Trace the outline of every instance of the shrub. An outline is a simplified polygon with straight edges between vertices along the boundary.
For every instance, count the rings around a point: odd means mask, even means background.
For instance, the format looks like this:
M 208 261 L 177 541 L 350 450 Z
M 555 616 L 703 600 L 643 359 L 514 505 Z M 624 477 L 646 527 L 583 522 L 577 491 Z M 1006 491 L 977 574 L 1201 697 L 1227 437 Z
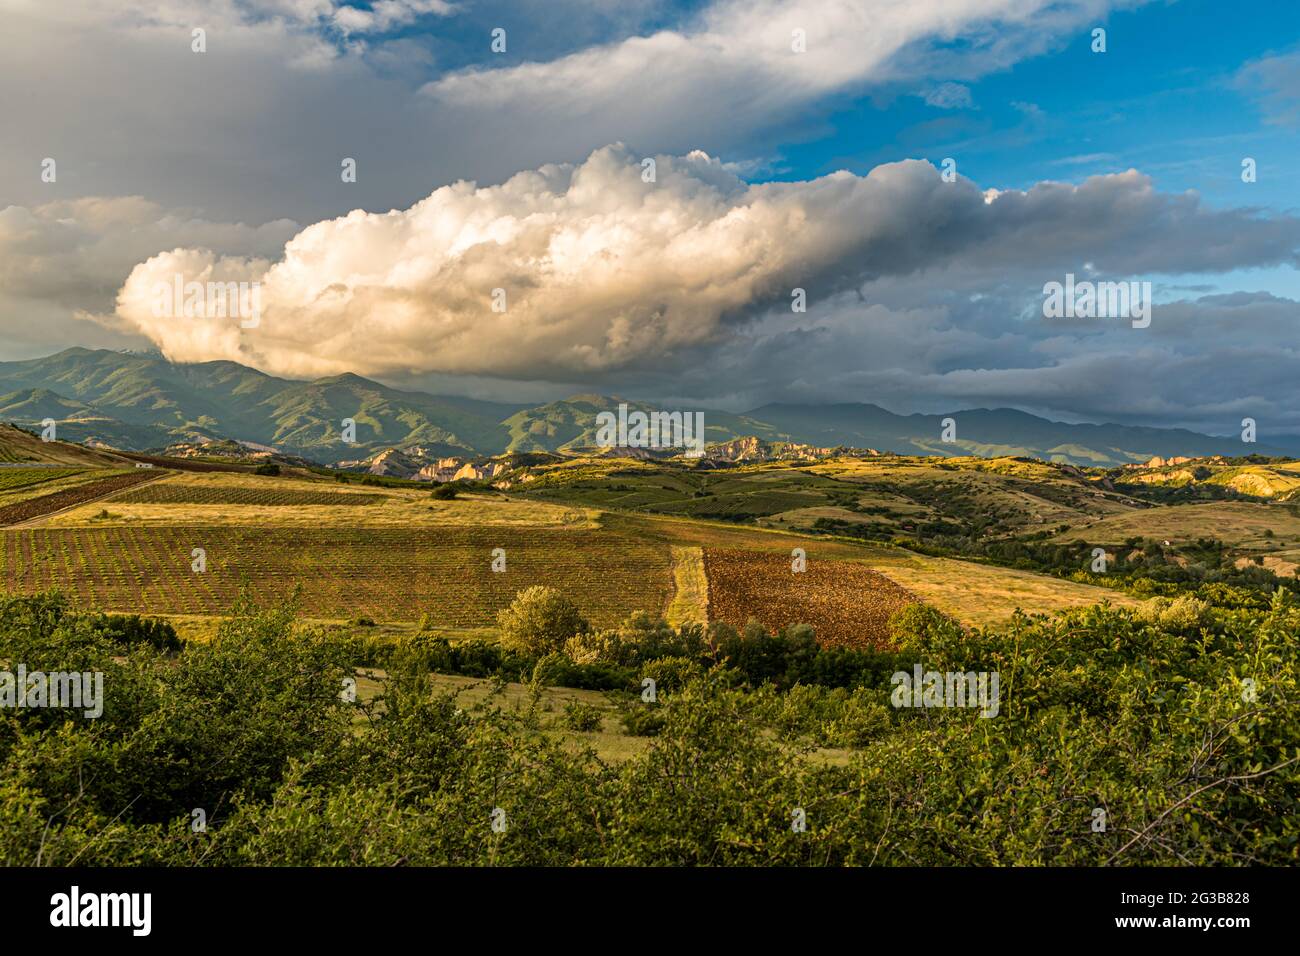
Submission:
M 501 632 L 501 645 L 507 649 L 538 657 L 562 650 L 567 640 L 577 634 L 587 631 L 589 626 L 574 604 L 554 589 L 545 586 L 535 585 L 520 592 L 509 607 L 499 612 L 498 621 Z
M 703 669 L 696 661 L 682 657 L 663 657 L 646 663 L 641 670 L 642 679 L 649 678 L 654 680 L 657 692 L 673 692 L 679 690 L 691 679 L 699 677 L 703 674 Z
M 278 476 L 282 473 L 279 464 L 268 462 L 257 465 L 253 474 L 265 476 Z
M 1139 620 L 1173 633 L 1183 633 L 1196 630 L 1210 622 L 1212 616 L 1210 604 L 1191 595 L 1184 594 L 1172 599 L 1161 597 L 1152 598 L 1141 606 L 1136 613 Z
M 539 685 L 550 686 L 560 684 L 563 680 L 569 661 L 561 652 L 553 652 L 540 658 L 535 665 L 532 672 L 532 682 Z
M 785 631 L 770 635 L 759 622 L 751 619 L 739 636 L 732 628 L 720 627 L 714 629 L 718 657 L 725 666 L 737 670 L 754 687 L 769 681 L 781 688 L 790 686 L 798 680 L 797 675 L 811 668 L 820 651 L 812 627 L 801 624 L 791 625 Z
M 616 628 L 578 634 L 565 643 L 564 651 L 575 663 L 593 663 L 600 662 L 626 666 L 670 656 L 700 660 L 710 656 L 710 650 L 703 627 L 688 624 L 678 629 L 642 611 L 635 611 Z
M 457 498 L 458 489 L 454 483 L 444 483 L 436 486 L 432 491 L 432 497 L 439 500 L 451 500 Z
M 564 726 L 569 730 L 581 732 L 595 732 L 601 730 L 603 723 L 603 718 L 600 709 L 593 705 L 579 701 L 572 701 L 566 705 L 563 718 Z
M 870 699 L 870 692 L 860 687 L 851 694 L 845 695 L 841 692 L 835 714 L 822 726 L 822 740 L 832 747 L 850 748 L 861 747 L 884 736 L 889 731 L 891 724 L 889 710 L 879 702 Z
M 565 641 L 563 649 L 565 655 L 576 664 L 613 663 L 623 663 L 628 656 L 628 649 L 623 644 L 619 634 L 616 630 L 585 631 L 577 634 Z
M 144 644 L 162 651 L 179 651 L 182 647 L 182 643 L 171 624 L 164 620 L 152 618 L 144 618 L 138 615 L 108 615 L 99 619 L 98 626 L 102 635 L 116 643 L 129 646 Z
M 960 631 L 960 625 L 933 607 L 923 604 L 911 604 L 892 615 L 889 622 L 890 637 L 893 644 L 900 652 L 913 652 L 941 635 L 951 636 L 954 631 Z
M 664 728 L 666 721 L 664 709 L 656 705 L 647 704 L 638 702 L 623 709 L 620 714 L 620 719 L 625 732 L 632 736 L 658 736 Z

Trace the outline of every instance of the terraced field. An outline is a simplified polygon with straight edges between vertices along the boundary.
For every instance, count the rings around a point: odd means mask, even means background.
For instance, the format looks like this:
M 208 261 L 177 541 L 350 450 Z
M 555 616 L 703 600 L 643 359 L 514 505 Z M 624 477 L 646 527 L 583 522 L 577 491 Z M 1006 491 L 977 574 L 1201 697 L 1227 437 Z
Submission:
M 378 527 L 294 528 L 143 526 L 107 526 L 100 528 L 36 528 L 5 531 L 0 559 L 0 589 L 28 593 L 58 587 L 82 607 L 161 614 L 227 614 L 244 580 L 259 600 L 277 600 L 301 586 L 300 607 L 306 617 L 334 619 L 368 616 L 378 621 L 413 621 L 427 612 L 440 627 L 476 627 L 494 624 L 495 614 L 526 586 L 542 583 L 561 589 L 598 625 L 614 624 L 635 609 L 663 613 L 674 591 L 668 546 L 609 531 L 514 527 L 450 527 L 417 529 Z M 490 569 L 494 548 L 505 548 L 507 570 L 501 574 Z M 196 547 L 205 551 L 206 572 L 191 570 Z
M 82 473 L 85 469 L 52 467 L 36 468 L 7 468 L 0 468 L 0 495 L 16 490 L 63 479 Z
M 47 515 L 156 478 L 157 474 L 149 471 L 133 472 L 111 474 L 107 477 L 82 483 L 73 487 L 51 493 L 36 496 L 0 506 L 0 526 L 14 524 Z
M 381 494 L 289 489 L 282 487 L 259 488 L 234 485 L 201 485 L 166 482 L 137 489 L 116 497 L 114 503 L 174 505 L 178 504 L 276 506 L 354 506 L 371 505 L 387 497 Z
M 772 630 L 794 623 L 811 624 L 823 646 L 882 647 L 888 642 L 888 618 L 918 598 L 880 573 L 858 562 L 809 560 L 804 571 L 795 573 L 790 555 L 743 549 L 704 549 L 705 567 L 708 579 L 709 617 L 741 629 L 752 616 Z

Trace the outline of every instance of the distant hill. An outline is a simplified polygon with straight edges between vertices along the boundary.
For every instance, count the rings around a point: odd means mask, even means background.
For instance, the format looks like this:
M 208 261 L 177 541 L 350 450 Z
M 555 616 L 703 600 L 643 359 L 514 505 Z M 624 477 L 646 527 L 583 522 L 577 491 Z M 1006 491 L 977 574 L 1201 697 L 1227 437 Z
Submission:
M 701 409 L 667 409 L 647 403 L 600 395 L 577 395 L 568 399 L 518 411 L 504 422 L 509 431 L 509 450 L 522 452 L 591 450 L 597 446 L 597 416 L 604 411 L 618 416 L 620 404 L 626 404 L 628 413 L 639 411 L 647 415 L 662 411 L 704 412 L 705 443 L 724 442 L 743 436 L 754 436 L 770 440 L 783 438 L 769 425 L 746 416 Z
M 442 447 L 447 454 L 505 450 L 509 438 L 502 422 L 520 406 L 405 392 L 349 373 L 306 383 L 278 378 L 229 361 L 174 365 L 159 355 L 73 348 L 45 358 L 0 364 L 0 393 L 39 389 L 70 401 L 64 410 L 78 440 L 97 440 L 134 449 L 161 448 L 176 442 L 199 442 L 230 438 L 274 446 L 288 453 L 327 462 L 358 457 L 358 451 L 410 442 Z M 0 417 L 32 425 L 46 416 L 14 400 L 14 411 Z M 344 418 L 356 421 L 356 447 L 341 441 Z M 48 398 L 40 408 L 54 411 Z M 62 423 L 66 416 L 50 415 Z
M 8 424 L 0 423 L 0 465 L 33 464 L 55 464 L 94 467 L 123 467 L 133 465 L 130 461 L 112 454 L 61 441 L 45 442 L 38 436 Z
M 933 415 L 899 415 L 872 404 L 798 405 L 769 404 L 747 414 L 801 441 L 822 445 L 866 446 L 906 454 L 940 455 L 1019 456 L 1082 465 L 1105 467 L 1146 461 L 1153 456 L 1230 456 L 1253 452 L 1266 455 L 1286 455 L 1288 450 L 1262 445 L 1245 445 L 1238 440 L 1212 437 L 1187 430 L 1118 425 L 1073 424 L 1056 422 L 1013 409 L 973 409 Z M 955 423 L 955 442 L 942 442 L 943 419 L 951 417 Z
M 596 447 L 597 414 L 617 410 L 621 401 L 640 411 L 704 411 L 706 442 L 716 443 L 751 437 L 770 443 L 790 442 L 821 447 L 845 446 L 924 455 L 1026 456 L 1074 464 L 1108 467 L 1146 461 L 1153 456 L 1286 455 L 1296 449 L 1256 445 L 1174 429 L 1055 422 L 1013 409 L 973 409 L 941 415 L 899 415 L 873 404 L 769 404 L 742 415 L 705 409 L 660 409 L 647 403 L 591 394 L 535 406 L 493 402 L 399 390 L 351 373 L 306 382 L 278 378 L 230 361 L 174 365 L 158 354 L 72 348 L 41 359 L 0 363 L 0 418 L 33 428 L 45 417 L 57 420 L 62 438 L 135 450 L 234 439 L 273 447 L 283 453 L 326 463 L 365 460 L 387 449 L 420 448 L 419 464 L 441 457 L 497 455 L 506 452 L 572 452 Z M 942 419 L 956 420 L 956 442 L 941 441 Z M 355 421 L 355 445 L 342 442 L 343 419 Z

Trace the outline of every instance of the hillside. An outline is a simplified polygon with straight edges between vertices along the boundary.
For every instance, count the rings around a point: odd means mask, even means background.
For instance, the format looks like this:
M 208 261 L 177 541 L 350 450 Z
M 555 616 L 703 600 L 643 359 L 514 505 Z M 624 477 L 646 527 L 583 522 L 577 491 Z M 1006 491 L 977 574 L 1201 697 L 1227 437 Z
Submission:
M 274 446 L 285 452 L 327 462 L 357 457 L 357 451 L 416 441 L 438 446 L 446 453 L 506 450 L 506 431 L 499 423 L 518 406 L 405 392 L 350 374 L 305 383 L 277 378 L 232 362 L 173 364 L 156 354 L 124 353 L 74 348 L 42 359 L 0 363 L 0 390 L 40 389 L 70 401 L 69 437 L 84 441 L 97 440 L 134 449 L 161 448 L 172 443 L 231 438 Z M 342 443 L 342 421 L 347 417 L 356 422 L 356 447 Z M 7 418 L 27 425 L 40 420 L 18 405 Z
M 854 403 L 823 406 L 769 404 L 747 414 L 803 441 L 821 445 L 843 445 L 885 449 L 902 454 L 938 455 L 1021 456 L 1103 467 L 1146 461 L 1155 455 L 1207 456 L 1240 454 L 1245 446 L 1238 440 L 1213 437 L 1182 429 L 1165 429 L 1107 424 L 1072 424 L 1056 422 L 1013 409 L 973 409 L 933 415 L 897 415 L 876 405 Z M 955 442 L 942 442 L 943 420 L 950 417 L 956 422 Z M 1285 454 L 1281 449 L 1259 447 L 1252 449 L 1268 455 Z
M 703 412 L 706 443 L 717 444 L 746 439 L 827 449 L 839 446 L 915 455 L 1002 457 L 1027 456 L 1085 466 L 1114 467 L 1147 461 L 1153 456 L 1227 456 L 1241 453 L 1241 442 L 1175 429 L 1055 422 L 1013 409 L 973 409 L 938 415 L 899 415 L 873 404 L 799 405 L 769 404 L 744 414 L 684 407 L 662 409 L 645 402 L 588 394 L 534 406 L 484 401 L 401 390 L 350 373 L 307 382 L 281 379 L 230 361 L 175 365 L 156 353 L 136 353 L 74 348 L 40 359 L 0 363 L 0 417 L 30 428 L 50 416 L 68 439 L 135 450 L 160 449 L 175 443 L 230 439 L 272 446 L 284 453 L 326 463 L 362 461 L 388 449 L 423 448 L 416 470 L 448 457 L 474 458 L 510 452 L 575 452 L 596 447 L 598 413 L 615 412 L 624 400 L 631 410 Z M 956 420 L 956 441 L 941 441 L 944 418 Z M 355 445 L 342 442 L 343 419 L 355 421 Z M 1259 444 L 1250 449 L 1268 457 L 1286 454 L 1286 449 Z
M 23 463 L 71 465 L 93 467 L 115 467 L 130 466 L 131 462 L 112 454 L 61 441 L 44 442 L 38 436 L 5 423 L 0 423 L 0 464 L 6 465 Z
M 1300 498 L 1300 462 L 1253 455 L 1248 457 L 1226 458 L 1216 456 L 1205 458 L 1178 458 L 1170 460 L 1154 460 L 1143 465 L 1129 466 L 1111 473 L 1112 480 L 1131 489 L 1132 493 L 1170 501 L 1231 497 L 1235 496 L 1290 501 Z
M 511 451 L 589 451 L 597 448 L 597 416 L 604 412 L 618 414 L 620 404 L 625 404 L 629 413 L 639 411 L 647 415 L 661 411 L 703 412 L 706 444 L 731 441 L 738 438 L 751 436 L 769 440 L 789 438 L 768 424 L 748 416 L 695 408 L 667 409 L 647 403 L 614 397 L 587 394 L 520 410 L 504 422 L 509 431 Z M 670 449 L 667 454 L 681 453 Z

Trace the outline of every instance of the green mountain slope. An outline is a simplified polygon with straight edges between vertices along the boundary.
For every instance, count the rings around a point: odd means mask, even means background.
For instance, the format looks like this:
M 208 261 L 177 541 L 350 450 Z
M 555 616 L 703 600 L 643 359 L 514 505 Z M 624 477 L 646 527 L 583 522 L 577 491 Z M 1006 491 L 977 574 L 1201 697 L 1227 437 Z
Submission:
M 491 455 L 508 451 L 551 452 L 595 447 L 598 413 L 617 410 L 622 398 L 586 394 L 531 407 L 399 390 L 351 373 L 305 382 L 278 378 L 230 361 L 175 365 L 158 354 L 73 348 L 41 359 L 0 363 L 0 417 L 31 428 L 48 416 L 60 422 L 61 435 L 77 441 L 97 440 L 128 449 L 160 448 L 175 442 L 233 438 L 274 446 L 282 451 L 328 463 L 360 459 L 384 449 L 418 444 L 434 455 Z M 707 443 L 751 436 L 770 441 L 791 441 L 826 447 L 841 445 L 923 455 L 1027 456 L 1075 464 L 1107 467 L 1148 460 L 1151 456 L 1285 455 L 1288 449 L 1207 436 L 1184 430 L 1053 422 L 1015 409 L 973 409 L 942 415 L 898 415 L 872 404 L 793 405 L 772 403 L 742 415 L 703 409 Z M 956 419 L 956 442 L 941 441 L 944 417 Z M 342 442 L 343 419 L 356 421 L 356 445 Z M 689 411 L 628 400 L 629 409 L 644 411 Z
M 1 416 L 29 426 L 49 414 L 61 423 L 79 421 L 69 436 L 81 440 L 96 439 L 133 448 L 160 447 L 176 441 L 234 438 L 280 447 L 286 452 L 331 462 L 395 444 L 422 443 L 451 454 L 494 453 L 505 450 L 509 433 L 501 423 L 517 406 L 404 392 L 349 373 L 308 383 L 281 379 L 229 361 L 176 365 L 155 354 L 70 349 L 50 357 L 22 362 L 0 363 L 0 391 L 45 390 L 54 397 L 44 399 L 41 415 L 29 401 L 13 401 L 13 413 Z M 356 446 L 342 443 L 343 419 L 356 421 Z M 61 410 L 52 403 L 61 398 L 69 401 Z
M 509 451 L 549 451 L 591 449 L 597 446 L 598 417 L 603 411 L 618 415 L 620 404 L 626 404 L 628 413 L 639 411 L 647 415 L 656 412 L 703 412 L 705 443 L 719 442 L 750 435 L 772 440 L 784 437 L 768 424 L 743 416 L 702 409 L 669 408 L 615 397 L 585 394 L 531 408 L 522 409 L 503 422 L 509 431 Z

